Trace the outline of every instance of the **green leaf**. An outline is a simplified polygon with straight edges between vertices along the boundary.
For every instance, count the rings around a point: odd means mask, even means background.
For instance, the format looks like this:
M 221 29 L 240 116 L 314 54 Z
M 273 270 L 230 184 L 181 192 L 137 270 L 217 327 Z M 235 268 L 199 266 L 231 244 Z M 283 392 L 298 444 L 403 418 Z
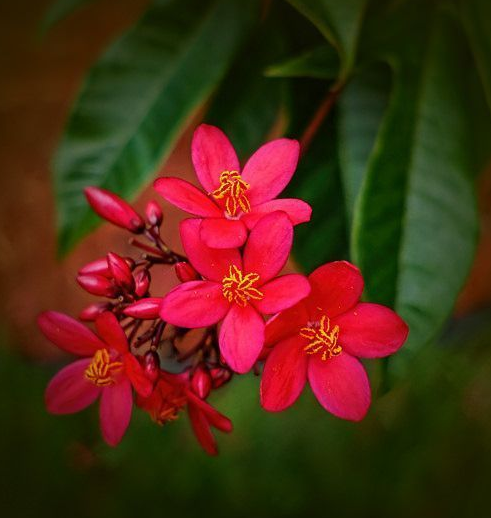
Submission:
M 237 0 L 220 0 L 211 2 L 200 0 L 157 0 L 134 28 L 111 46 L 91 70 L 68 123 L 55 160 L 55 185 L 58 208 L 59 246 L 60 253 L 65 253 L 83 236 L 96 226 L 98 220 L 91 211 L 84 199 L 82 189 L 89 184 L 109 189 L 124 197 L 133 196 L 148 180 L 160 162 L 170 151 L 189 118 L 208 97 L 226 73 L 254 18 L 257 3 Z
M 338 51 L 342 67 L 340 80 L 344 80 L 351 71 L 354 63 L 359 34 L 365 10 L 368 0 L 286 0 L 291 4 L 314 24 L 324 36 Z
M 65 18 L 85 5 L 94 2 L 94 0 L 55 0 L 50 5 L 43 18 L 40 29 L 41 34 L 44 34 Z
M 351 80 L 340 96 L 338 103 L 339 137 L 338 142 L 341 173 L 346 202 L 346 208 L 349 220 L 352 221 L 354 206 L 363 181 L 369 158 L 373 149 L 389 99 L 391 72 L 390 68 L 384 63 L 376 63 L 360 73 Z
M 484 88 L 489 107 L 491 108 L 491 2 L 488 0 L 459 0 L 460 13 L 477 66 Z
M 279 28 L 273 22 L 262 26 L 252 33 L 249 43 L 238 57 L 235 63 L 216 94 L 205 118 L 206 122 L 216 125 L 222 129 L 228 135 L 241 158 L 246 158 L 264 142 L 278 117 L 283 98 L 284 82 L 280 80 L 267 78 L 262 73 L 265 65 L 278 57 L 283 50 L 284 44 Z
M 335 79 L 339 73 L 339 58 L 334 48 L 330 45 L 324 44 L 301 54 L 287 59 L 275 64 L 269 66 L 265 71 L 265 75 L 269 77 L 307 77 L 321 79 Z
M 462 102 L 465 92 L 463 81 L 468 61 L 460 32 L 445 15 L 435 16 L 424 1 L 414 4 L 400 14 L 408 32 L 400 34 L 400 46 L 392 40 L 387 53 L 394 70 L 394 87 L 386 117 L 367 171 L 355 210 L 351 252 L 365 275 L 367 299 L 394 307 L 410 325 L 409 348 L 422 345 L 437 333 L 450 313 L 470 267 L 474 254 L 477 230 L 477 217 L 471 174 L 473 161 L 467 112 Z M 424 20 L 418 13 L 426 5 Z M 408 46 L 407 39 L 410 34 L 414 36 Z M 390 18 L 383 25 L 391 24 Z

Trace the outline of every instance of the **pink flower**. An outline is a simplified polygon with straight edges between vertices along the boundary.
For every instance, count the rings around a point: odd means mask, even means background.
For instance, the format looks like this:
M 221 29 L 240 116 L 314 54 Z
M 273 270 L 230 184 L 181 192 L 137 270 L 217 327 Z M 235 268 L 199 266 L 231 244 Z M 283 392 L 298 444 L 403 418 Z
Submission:
M 392 310 L 382 305 L 359 302 L 363 289 L 363 279 L 358 269 L 346 261 L 327 263 L 315 270 L 309 277 L 312 290 L 309 296 L 294 307 L 275 316 L 267 323 L 266 344 L 276 344 L 267 358 L 261 382 L 261 404 L 268 411 L 281 411 L 293 404 L 300 394 L 308 378 L 314 393 L 321 405 L 328 411 L 340 418 L 357 421 L 364 417 L 370 405 L 371 393 L 368 378 L 363 366 L 356 357 L 367 358 L 379 358 L 393 354 L 402 346 L 408 336 L 408 328 L 404 321 Z
M 137 397 L 137 405 L 148 412 L 154 421 L 162 425 L 177 419 L 181 410 L 186 407 L 195 436 L 204 450 L 210 455 L 214 455 L 218 453 L 216 442 L 211 430 L 211 426 L 225 433 L 231 432 L 233 427 L 231 421 L 225 416 L 220 413 L 205 401 L 193 393 L 188 372 L 180 374 L 171 374 L 160 370 L 160 375 L 154 390 L 149 397 Z
M 293 225 L 309 221 L 311 216 L 311 207 L 300 199 L 274 199 L 288 184 L 295 170 L 299 154 L 299 145 L 297 141 L 283 138 L 272 141 L 259 148 L 250 158 L 241 171 L 236 153 L 230 142 L 221 130 L 213 126 L 201 124 L 195 132 L 192 145 L 192 159 L 199 180 L 205 192 L 186 181 L 176 178 L 159 178 L 153 186 L 166 200 L 189 213 L 202 218 L 200 229 L 202 238 L 210 248 L 233 248 L 242 246 L 247 239 L 247 229 L 251 230 L 261 217 L 274 211 L 283 211 L 287 213 Z
M 140 395 L 148 396 L 152 390 L 152 384 L 144 375 L 139 362 L 129 351 L 129 346 L 125 333 L 112 313 L 106 312 L 97 317 L 96 322 L 98 336 L 85 326 L 72 318 L 60 313 L 50 311 L 41 314 L 38 319 L 38 325 L 47 338 L 64 351 L 83 357 L 67 366 L 54 376 L 46 388 L 45 399 L 48 411 L 54 414 L 70 414 L 82 410 L 91 404 L 100 396 L 100 422 L 103 438 L 109 445 L 114 446 L 120 442 L 130 422 L 133 403 L 132 385 Z
M 252 230 L 245 246 L 242 257 L 237 249 L 210 249 L 200 238 L 200 220 L 189 219 L 182 222 L 180 229 L 183 246 L 192 265 L 206 280 L 187 281 L 175 288 L 164 297 L 161 308 L 161 318 L 174 325 L 187 328 L 194 328 L 211 326 L 223 320 L 219 334 L 220 350 L 227 364 L 236 372 L 245 373 L 253 366 L 264 344 L 265 323 L 262 314 L 272 314 L 292 306 L 308 295 L 311 286 L 303 275 L 291 274 L 275 278 L 286 262 L 292 245 L 293 227 L 287 215 L 282 212 L 274 212 L 263 217 Z

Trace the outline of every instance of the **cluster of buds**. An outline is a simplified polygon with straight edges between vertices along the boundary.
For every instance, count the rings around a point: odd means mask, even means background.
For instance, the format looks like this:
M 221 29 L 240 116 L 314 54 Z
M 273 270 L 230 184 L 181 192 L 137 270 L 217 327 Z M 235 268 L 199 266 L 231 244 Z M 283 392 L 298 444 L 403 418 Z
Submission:
M 81 358 L 58 372 L 46 389 L 46 402 L 49 412 L 60 414 L 78 412 L 100 398 L 100 419 L 102 434 L 107 444 L 117 445 L 128 427 L 134 405 L 147 412 L 155 422 L 161 425 L 175 420 L 185 408 L 196 436 L 206 453 L 216 454 L 217 448 L 212 429 L 230 433 L 232 422 L 208 403 L 213 391 L 225 386 L 235 374 L 262 373 L 260 396 L 262 406 L 269 411 L 282 411 L 294 403 L 308 380 L 321 406 L 338 417 L 355 421 L 363 419 L 370 405 L 371 393 L 367 375 L 358 358 L 378 358 L 395 353 L 404 343 L 409 329 L 390 308 L 360 301 L 363 289 L 363 279 L 357 267 L 344 261 L 323 264 L 307 277 L 299 274 L 280 275 L 291 251 L 294 226 L 309 221 L 312 209 L 302 200 L 276 198 L 292 178 L 298 161 L 299 145 L 295 140 L 278 139 L 259 147 L 241 170 L 237 156 L 227 137 L 217 127 L 202 125 L 195 131 L 191 156 L 203 191 L 180 178 L 159 178 L 154 187 L 163 198 L 194 216 L 181 222 L 180 235 L 186 257 L 171 250 L 161 238 L 162 210 L 154 200 L 147 204 L 144 217 L 117 195 L 96 187 L 86 188 L 87 201 L 99 216 L 133 234 L 130 242 L 139 253 L 135 258 L 123 257 L 113 252 L 80 268 L 77 283 L 92 295 L 103 298 L 83 309 L 78 320 L 51 310 L 40 315 L 38 322 L 43 333 L 58 347 Z M 180 284 L 168 293 L 162 293 L 152 282 L 152 268 L 173 268 Z

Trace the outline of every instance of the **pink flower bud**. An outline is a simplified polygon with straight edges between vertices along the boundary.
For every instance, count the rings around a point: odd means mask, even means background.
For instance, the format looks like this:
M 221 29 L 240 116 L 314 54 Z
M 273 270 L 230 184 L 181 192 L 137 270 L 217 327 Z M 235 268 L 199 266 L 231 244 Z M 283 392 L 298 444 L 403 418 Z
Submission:
M 103 296 L 113 298 L 117 296 L 118 290 L 109 279 L 101 275 L 92 274 L 94 275 L 77 275 L 77 281 L 81 287 L 91 294 L 99 296 Z
M 133 292 L 135 285 L 135 281 L 132 273 L 127 261 L 115 253 L 109 252 L 107 256 L 107 262 L 112 276 L 117 285 L 129 292 Z
M 91 186 L 84 189 L 87 200 L 95 212 L 101 217 L 114 224 L 131 232 L 136 233 L 142 232 L 145 226 L 144 220 L 141 217 L 128 203 L 113 193 L 101 188 Z
M 181 282 L 191 281 L 200 279 L 199 275 L 193 267 L 189 263 L 185 262 L 179 262 L 175 264 L 175 269 L 176 275 Z
M 163 220 L 163 214 L 161 208 L 154 200 L 150 200 L 146 206 L 145 212 L 148 222 L 153 226 L 160 226 Z
M 193 374 L 191 382 L 191 387 L 193 391 L 199 398 L 204 399 L 208 396 L 211 390 L 211 378 L 207 368 L 205 366 L 199 365 Z
M 146 295 L 150 284 L 151 279 L 149 271 L 144 269 L 135 274 L 135 292 L 138 297 L 142 297 Z
M 124 314 L 131 317 L 146 320 L 155 319 L 159 317 L 159 309 L 161 304 L 162 298 L 144 298 L 127 306 L 123 311 Z
M 212 380 L 212 384 L 213 388 L 218 388 L 229 381 L 232 375 L 230 371 L 221 367 L 217 367 L 210 370 L 210 375 Z
M 154 382 L 158 379 L 160 371 L 160 360 L 158 354 L 154 351 L 147 351 L 143 358 L 143 369 L 146 376 L 150 381 Z
M 95 303 L 88 306 L 79 314 L 79 319 L 85 321 L 93 321 L 102 313 L 111 309 L 111 305 L 107 303 L 99 302 L 101 303 Z
M 111 277 L 111 274 L 106 257 L 92 261 L 88 263 L 80 269 L 78 273 L 81 275 L 92 274 L 102 275 L 106 277 Z

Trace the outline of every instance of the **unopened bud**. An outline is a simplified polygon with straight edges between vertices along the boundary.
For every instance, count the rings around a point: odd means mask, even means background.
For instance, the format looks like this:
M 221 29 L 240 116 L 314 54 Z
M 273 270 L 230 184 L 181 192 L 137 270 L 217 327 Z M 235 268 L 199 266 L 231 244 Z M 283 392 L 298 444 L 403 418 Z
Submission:
M 139 271 L 139 272 L 135 274 L 135 292 L 138 297 L 143 297 L 147 292 L 151 281 L 150 272 L 144 269 Z
M 158 379 L 160 370 L 160 360 L 158 354 L 154 351 L 151 350 L 146 352 L 143 358 L 143 369 L 146 376 L 150 381 L 154 382 Z
M 117 296 L 118 292 L 117 288 L 113 284 L 109 279 L 101 275 L 97 275 L 77 275 L 77 281 L 82 288 L 93 295 L 102 296 L 113 298 Z
M 210 375 L 206 367 L 199 365 L 193 374 L 191 381 L 191 387 L 194 392 L 199 398 L 204 399 L 208 396 L 211 390 L 211 386 L 212 384 Z
M 102 275 L 106 277 L 111 277 L 111 274 L 106 257 L 105 257 L 92 261 L 88 263 L 81 268 L 78 273 L 81 275 L 92 274 Z
M 153 199 L 147 203 L 145 211 L 146 217 L 151 226 L 160 226 L 163 220 L 163 214 L 161 209 L 159 205 Z
M 95 303 L 88 306 L 81 312 L 79 316 L 80 320 L 87 321 L 94 321 L 102 312 L 110 310 L 111 306 L 110 304 L 101 302 L 102 303 Z
M 159 317 L 159 311 L 162 300 L 162 298 L 145 298 L 131 304 L 124 309 L 123 312 L 126 316 L 128 316 L 139 319 L 147 320 L 151 320 L 155 319 Z
M 104 219 L 120 227 L 128 230 L 133 233 L 139 233 L 143 231 L 145 226 L 144 221 L 138 213 L 123 199 L 111 192 L 97 187 L 91 186 L 84 189 L 86 197 L 90 205 L 97 214 Z
M 133 292 L 135 285 L 135 281 L 132 273 L 127 261 L 115 253 L 109 252 L 107 256 L 107 262 L 109 266 L 110 271 L 115 283 L 124 289 L 129 292 Z
M 175 264 L 175 269 L 176 275 L 181 282 L 186 282 L 200 279 L 199 275 L 196 271 L 189 263 L 185 262 L 179 262 Z
M 210 370 L 210 374 L 213 388 L 218 388 L 229 381 L 232 375 L 230 370 L 221 367 L 217 367 Z

